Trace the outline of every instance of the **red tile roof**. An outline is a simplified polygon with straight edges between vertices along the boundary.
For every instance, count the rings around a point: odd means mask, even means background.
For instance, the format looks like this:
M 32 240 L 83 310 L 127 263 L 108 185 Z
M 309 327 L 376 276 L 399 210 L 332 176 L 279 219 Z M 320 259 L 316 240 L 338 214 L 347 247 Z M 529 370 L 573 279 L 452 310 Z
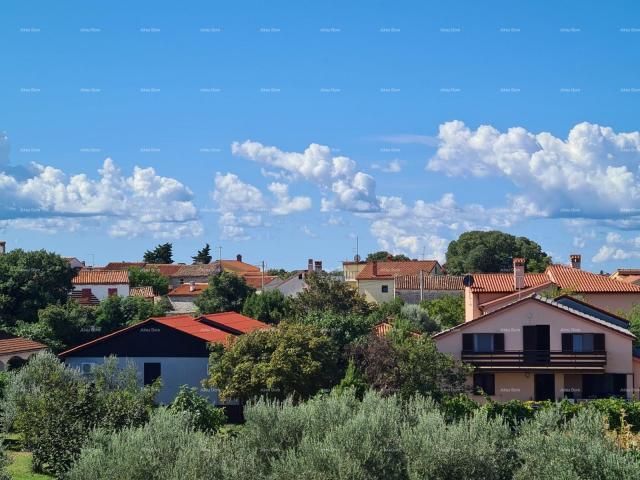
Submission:
M 194 265 L 180 265 L 178 269 L 169 274 L 170 277 L 208 277 L 217 273 L 219 268 L 216 264 L 196 264 Z
M 191 290 L 191 286 L 188 282 L 175 288 L 168 293 L 168 297 L 193 296 L 197 296 L 201 294 L 203 290 L 208 287 L 208 283 L 195 283 L 193 292 Z
M 69 293 L 69 299 L 75 300 L 78 304 L 88 306 L 96 306 L 100 304 L 100 300 L 92 293 L 86 297 L 81 290 L 74 290 Z
M 14 336 L 8 333 L 0 332 L 0 355 L 4 356 L 6 355 L 19 354 L 17 353 L 32 351 L 46 349 L 47 346 L 33 340 L 21 337 Z
M 236 260 L 226 260 L 222 259 L 222 267 L 225 271 L 238 272 L 260 272 L 260 268 L 256 266 L 240 261 Z M 216 261 L 217 264 L 220 261 Z
M 478 273 L 473 275 L 474 279 L 474 283 L 472 287 L 472 291 L 478 293 L 510 293 L 515 291 L 514 284 L 514 273 Z M 549 282 L 549 279 L 545 273 L 526 273 L 524 288 L 531 288 Z
M 125 270 L 131 267 L 139 267 L 141 268 L 145 266 L 145 262 L 128 262 L 122 261 L 124 262 L 110 262 L 102 268 L 105 270 Z
M 153 269 L 157 270 L 162 275 L 166 277 L 170 277 L 174 273 L 184 266 L 180 264 L 146 264 L 145 269 Z
M 393 325 L 389 323 L 385 322 L 375 325 L 373 331 L 375 335 L 380 336 L 384 336 L 390 333 L 393 328 Z M 420 333 L 416 332 L 411 332 L 411 335 L 415 337 L 420 337 L 421 335 Z
M 231 329 L 243 333 L 249 333 L 255 330 L 260 329 L 271 328 L 268 324 L 259 321 L 245 316 L 235 312 L 223 312 L 225 313 L 209 314 L 199 317 L 199 320 L 215 327 Z
M 244 279 L 247 285 L 251 286 L 253 288 L 258 289 L 262 288 L 263 277 L 260 271 L 256 272 L 244 272 L 240 274 Z M 268 275 L 264 275 L 264 285 L 270 282 L 277 277 Z
M 153 288 L 150 286 L 142 286 L 140 287 L 134 287 L 130 288 L 129 296 L 130 295 L 131 296 L 147 298 L 152 298 L 154 297 Z
M 422 271 L 429 275 L 439 263 L 434 260 L 430 260 L 416 261 L 390 261 L 368 262 L 356 277 L 357 280 L 391 279 L 397 276 L 401 276 L 413 274 L 417 274 Z M 374 275 L 374 263 L 376 272 Z
M 463 276 L 438 275 L 428 275 L 424 274 L 422 280 L 422 289 L 430 291 L 441 291 L 439 290 L 454 291 L 458 290 L 462 291 L 464 287 L 462 282 Z M 421 281 L 419 274 L 397 277 L 395 280 L 395 286 L 396 290 L 419 290 Z
M 91 268 L 84 268 L 79 270 L 75 277 L 71 280 L 74 285 L 104 284 L 129 284 L 128 270 L 107 270 Z

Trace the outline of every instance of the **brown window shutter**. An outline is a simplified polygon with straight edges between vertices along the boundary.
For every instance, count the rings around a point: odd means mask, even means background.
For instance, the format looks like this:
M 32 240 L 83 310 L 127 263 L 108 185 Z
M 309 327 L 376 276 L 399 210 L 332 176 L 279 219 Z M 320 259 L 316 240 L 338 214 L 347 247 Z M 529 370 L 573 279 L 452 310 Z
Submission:
M 605 349 L 605 334 L 601 333 L 596 333 L 598 334 L 594 334 L 594 342 L 593 340 L 594 347 L 594 351 L 604 351 Z
M 504 333 L 496 333 L 498 334 L 494 334 L 494 351 L 499 352 L 503 352 L 505 348 L 505 344 Z
M 463 334 L 462 337 L 463 343 L 462 350 L 465 351 L 473 351 L 474 349 L 473 338 L 473 334 Z
M 562 336 L 562 351 L 565 352 L 572 352 L 573 350 L 573 334 L 569 333 L 563 333 Z

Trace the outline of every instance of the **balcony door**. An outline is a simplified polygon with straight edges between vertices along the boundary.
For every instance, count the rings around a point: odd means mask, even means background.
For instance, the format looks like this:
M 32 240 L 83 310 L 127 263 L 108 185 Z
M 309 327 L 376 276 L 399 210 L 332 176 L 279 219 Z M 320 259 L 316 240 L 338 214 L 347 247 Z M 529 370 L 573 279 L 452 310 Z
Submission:
M 555 378 L 554 374 L 534 374 L 534 397 L 535 401 L 554 400 L 555 396 Z
M 544 363 L 549 363 L 550 359 L 550 325 L 528 325 L 523 327 L 523 350 L 525 363 L 533 363 L 537 364 Z

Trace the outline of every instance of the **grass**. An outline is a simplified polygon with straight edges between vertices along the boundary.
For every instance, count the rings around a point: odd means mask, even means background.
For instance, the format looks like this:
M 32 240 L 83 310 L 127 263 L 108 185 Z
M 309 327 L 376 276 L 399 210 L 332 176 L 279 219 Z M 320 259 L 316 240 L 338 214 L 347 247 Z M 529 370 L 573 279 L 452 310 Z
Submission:
M 31 473 L 31 453 L 22 451 L 10 451 L 7 452 L 10 462 L 7 468 L 7 471 L 13 480 L 48 480 L 52 478 L 46 475 Z

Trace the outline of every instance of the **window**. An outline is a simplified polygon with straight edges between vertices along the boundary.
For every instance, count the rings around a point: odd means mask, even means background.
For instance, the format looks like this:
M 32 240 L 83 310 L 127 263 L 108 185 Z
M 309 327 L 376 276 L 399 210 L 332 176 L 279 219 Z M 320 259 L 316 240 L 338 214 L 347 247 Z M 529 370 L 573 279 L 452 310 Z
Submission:
M 492 352 L 494 349 L 494 341 L 493 334 L 474 334 L 474 352 Z
M 92 293 L 91 289 L 89 288 L 83 288 L 81 292 L 82 297 L 86 298 L 91 297 Z
M 384 293 L 388 293 L 388 285 L 382 285 L 381 288 L 381 292 Z
M 463 342 L 463 346 L 462 350 L 468 352 L 476 352 L 480 353 L 485 352 L 504 352 L 504 333 L 476 333 L 474 334 L 462 334 Z
M 480 394 L 481 390 L 488 395 L 495 395 L 495 375 L 491 373 L 482 373 L 480 374 L 474 374 L 473 379 L 473 390 L 476 395 Z
M 184 284 L 184 278 L 180 278 L 179 282 L 181 285 Z
M 118 293 L 117 288 L 108 288 L 108 295 L 109 297 L 116 296 Z
M 593 352 L 594 348 L 593 341 L 593 334 L 573 334 L 573 352 Z
M 565 352 L 574 352 L 578 353 L 583 352 L 597 352 L 605 350 L 605 341 L 604 334 L 596 333 L 578 333 L 574 334 L 566 333 L 562 335 L 562 350 Z
M 152 384 L 155 380 L 161 376 L 161 364 L 154 362 L 152 363 L 144 363 L 144 385 L 148 385 Z

